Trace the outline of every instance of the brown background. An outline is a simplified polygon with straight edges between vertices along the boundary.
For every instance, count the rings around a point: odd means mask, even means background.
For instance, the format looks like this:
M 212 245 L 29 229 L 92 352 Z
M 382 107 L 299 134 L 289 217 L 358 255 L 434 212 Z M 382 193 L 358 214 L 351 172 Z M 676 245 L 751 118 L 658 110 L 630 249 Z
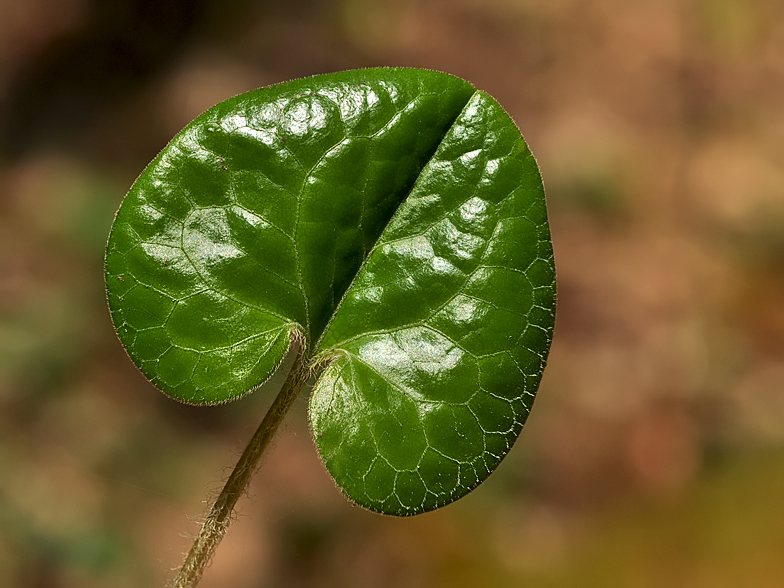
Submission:
M 200 409 L 179 405 L 161 395 L 134 370 L 113 333 L 103 295 L 102 256 L 112 216 L 133 179 L 174 133 L 207 107 L 234 94 L 294 77 L 371 65 L 403 65 L 433 68 L 462 76 L 496 97 L 516 119 L 540 163 L 547 189 L 559 278 L 559 312 L 551 359 L 530 421 L 508 459 L 482 487 L 452 507 L 404 521 L 365 512 L 345 502 L 320 464 L 307 430 L 304 398 L 297 403 L 203 583 L 204 588 L 372 587 L 779 587 L 784 577 L 784 73 L 784 4 L 771 0 L 291 0 L 287 2 L 138 0 L 26 0 L 0 2 L 0 586 L 31 588 L 155 587 L 170 577 L 207 498 L 215 493 L 269 401 L 269 390 L 222 408 Z

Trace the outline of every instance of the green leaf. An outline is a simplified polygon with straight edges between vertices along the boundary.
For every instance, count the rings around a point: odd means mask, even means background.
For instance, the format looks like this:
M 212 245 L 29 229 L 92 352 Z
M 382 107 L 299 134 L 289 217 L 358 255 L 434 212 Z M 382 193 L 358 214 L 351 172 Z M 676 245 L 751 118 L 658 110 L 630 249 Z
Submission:
M 323 369 L 310 396 L 310 417 L 317 446 L 328 470 L 351 501 L 376 511 L 404 516 L 433 509 L 458 499 L 485 479 L 511 448 L 529 412 L 547 358 L 555 319 L 555 273 L 541 177 L 532 155 L 512 120 L 494 99 L 454 76 L 425 70 L 381 68 L 322 75 L 248 92 L 215 106 L 187 126 L 142 173 L 121 206 L 110 235 L 106 260 L 107 294 L 115 327 L 133 362 L 163 391 L 184 403 L 213 404 L 235 399 L 265 382 L 280 364 L 293 337 L 304 340 L 308 366 Z

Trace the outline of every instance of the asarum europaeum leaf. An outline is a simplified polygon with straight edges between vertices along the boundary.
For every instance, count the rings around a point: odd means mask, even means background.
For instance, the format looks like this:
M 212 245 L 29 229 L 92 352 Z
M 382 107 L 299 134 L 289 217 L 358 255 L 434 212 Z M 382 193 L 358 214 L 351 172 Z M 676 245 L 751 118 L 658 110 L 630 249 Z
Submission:
M 303 341 L 306 365 L 321 368 L 310 396 L 310 419 L 315 442 L 327 469 L 350 501 L 386 514 L 410 515 L 438 508 L 468 493 L 493 471 L 515 442 L 530 410 L 546 362 L 554 326 L 556 292 L 554 262 L 542 182 L 536 163 L 514 122 L 494 99 L 460 78 L 430 70 L 378 68 L 322 75 L 272 86 L 236 96 L 208 110 L 177 135 L 140 175 L 122 204 L 111 231 L 106 256 L 107 293 L 114 325 L 132 360 L 153 384 L 175 399 L 192 404 L 217 404 L 240 397 L 266 381 L 281 363 L 294 337 Z

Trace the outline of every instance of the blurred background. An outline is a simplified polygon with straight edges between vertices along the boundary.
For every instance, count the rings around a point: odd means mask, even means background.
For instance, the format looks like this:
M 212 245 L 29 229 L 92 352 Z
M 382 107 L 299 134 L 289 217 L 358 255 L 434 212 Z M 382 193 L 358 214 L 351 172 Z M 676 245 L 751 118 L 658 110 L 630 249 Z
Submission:
M 514 117 L 538 158 L 547 188 L 559 281 L 559 307 L 554 346 L 534 410 L 517 445 L 488 482 L 458 503 L 436 512 L 403 521 L 369 513 L 348 504 L 334 488 L 308 435 L 304 398 L 296 405 L 203 582 L 203 588 L 349 587 L 779 587 L 784 574 L 784 9 L 777 0 L 294 0 L 271 2 L 240 0 L 0 0 L 0 586 L 29 588 L 156 587 L 170 578 L 202 514 L 259 421 L 275 386 L 225 407 L 202 409 L 179 405 L 156 391 L 131 365 L 113 331 L 103 295 L 102 259 L 113 214 L 137 174 L 181 127 L 214 103 L 253 88 L 306 75 L 374 65 L 405 65 L 443 70 L 465 78 L 496 97 Z

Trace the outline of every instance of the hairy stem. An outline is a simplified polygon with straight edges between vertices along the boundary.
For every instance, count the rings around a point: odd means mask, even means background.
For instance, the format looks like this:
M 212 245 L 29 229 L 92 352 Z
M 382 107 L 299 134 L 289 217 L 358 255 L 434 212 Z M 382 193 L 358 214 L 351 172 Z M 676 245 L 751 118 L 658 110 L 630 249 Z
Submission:
M 254 435 L 249 442 L 217 499 L 212 506 L 193 545 L 184 560 L 170 588 L 192 588 L 196 586 L 231 523 L 233 510 L 240 497 L 245 493 L 256 470 L 260 459 L 297 396 L 306 383 L 309 377 L 303 346 L 297 342 L 292 343 L 298 346 L 296 358 L 290 372 L 279 393 L 271 405 Z

